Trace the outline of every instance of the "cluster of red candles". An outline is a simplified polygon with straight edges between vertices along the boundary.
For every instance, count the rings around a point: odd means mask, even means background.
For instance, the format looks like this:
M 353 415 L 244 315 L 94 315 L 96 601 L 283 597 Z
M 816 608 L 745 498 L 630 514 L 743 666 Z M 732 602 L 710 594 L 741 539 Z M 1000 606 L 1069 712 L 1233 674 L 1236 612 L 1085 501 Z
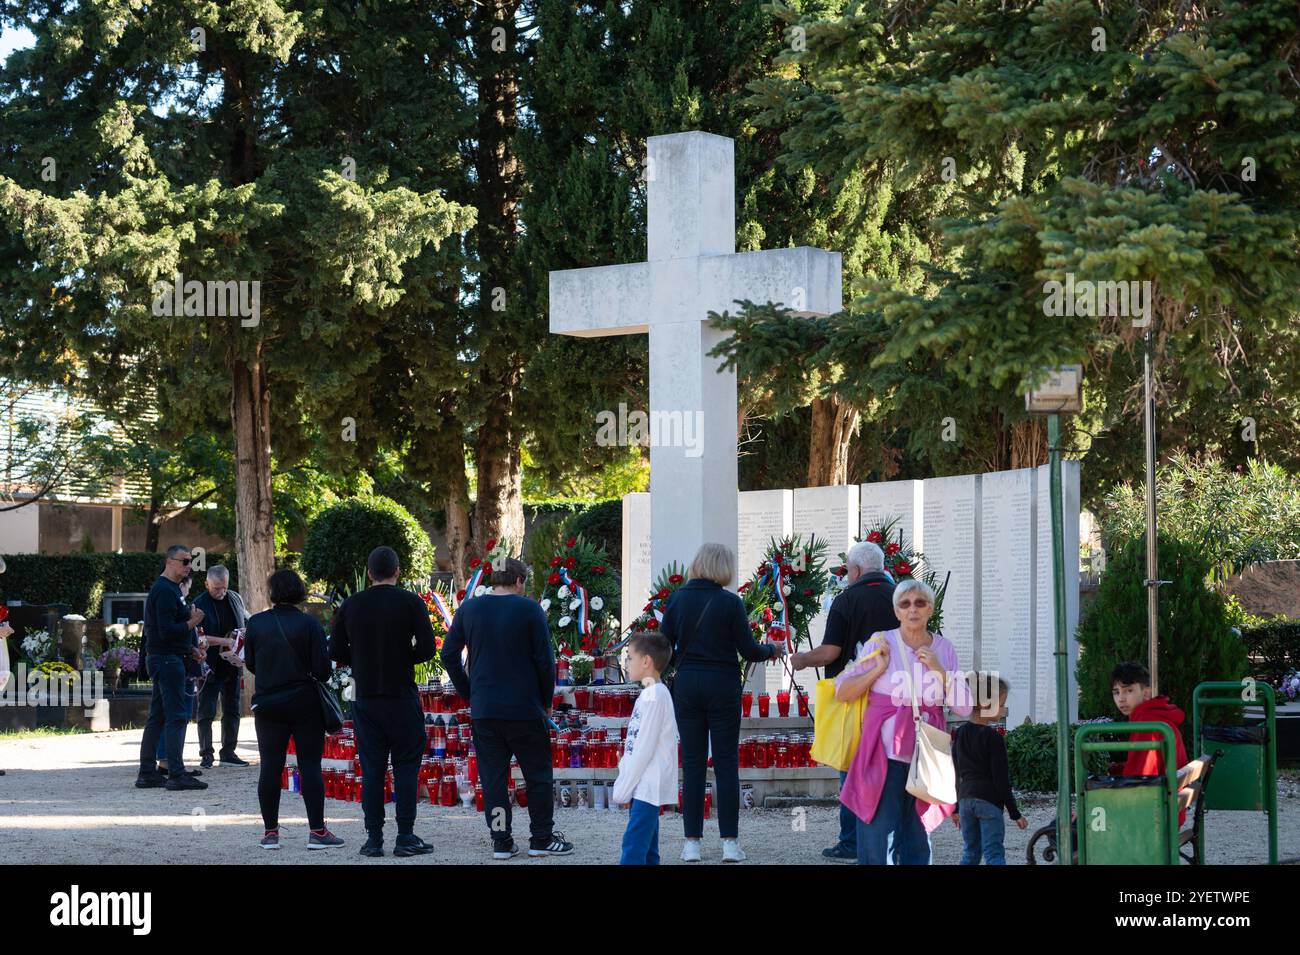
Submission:
M 620 686 L 608 688 L 575 687 L 573 691 L 573 705 L 575 710 L 590 712 L 597 717 L 631 717 L 640 687 L 627 688 Z M 558 690 L 554 693 L 552 703 L 557 710 L 567 702 L 566 695 Z
M 813 737 L 809 734 L 748 737 L 740 741 L 739 764 L 741 769 L 794 768 L 810 767 L 815 765 L 810 756 Z
M 562 730 L 551 734 L 552 768 L 602 768 L 617 769 L 626 733 L 626 727 L 618 729 L 601 729 L 591 728 Z
M 452 686 L 444 686 L 435 683 L 424 686 L 419 689 L 422 707 L 424 712 L 438 714 L 458 713 L 463 710 L 467 710 L 467 703 Z
M 766 718 L 773 715 L 784 718 L 790 715 L 792 695 L 796 701 L 796 711 L 799 716 L 805 718 L 809 716 L 807 693 L 781 690 L 776 695 L 776 713 L 772 713 L 770 693 L 762 692 L 757 695 L 757 717 Z M 742 717 L 747 718 L 755 715 L 753 711 L 754 694 L 747 690 L 742 693 Z

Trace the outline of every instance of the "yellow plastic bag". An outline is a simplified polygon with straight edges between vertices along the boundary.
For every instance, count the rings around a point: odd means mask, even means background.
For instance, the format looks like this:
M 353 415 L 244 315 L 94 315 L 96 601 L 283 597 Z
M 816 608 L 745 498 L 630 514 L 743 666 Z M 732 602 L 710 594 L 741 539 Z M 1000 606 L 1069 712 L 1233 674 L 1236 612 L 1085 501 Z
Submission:
M 859 746 L 868 693 L 851 702 L 842 702 L 835 697 L 835 678 L 825 678 L 816 683 L 814 701 L 814 741 L 810 751 L 811 759 L 845 773 L 849 768 Z M 855 661 L 855 665 L 882 654 L 886 648 L 882 646 Z

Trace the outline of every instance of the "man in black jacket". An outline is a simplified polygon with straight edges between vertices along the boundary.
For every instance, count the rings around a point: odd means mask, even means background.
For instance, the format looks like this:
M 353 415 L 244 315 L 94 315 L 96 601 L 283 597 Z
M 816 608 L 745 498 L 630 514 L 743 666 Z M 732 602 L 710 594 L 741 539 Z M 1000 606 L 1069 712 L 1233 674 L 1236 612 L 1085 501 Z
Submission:
M 473 720 L 473 735 L 494 859 L 508 860 L 519 852 L 513 841 L 507 782 L 512 755 L 517 758 L 526 784 L 530 830 L 529 856 L 561 855 L 573 852 L 573 845 L 553 829 L 553 775 L 549 736 L 549 715 L 553 701 L 555 657 L 545 613 L 536 602 L 522 595 L 529 568 L 521 561 L 509 557 L 491 576 L 492 593 L 465 601 L 455 615 L 441 654 L 442 664 L 462 697 L 469 701 Z M 461 659 L 462 649 L 468 649 L 468 674 Z
M 240 689 L 242 672 L 239 667 L 223 658 L 224 641 L 210 640 L 206 658 L 209 670 L 197 703 L 197 724 L 202 768 L 211 768 L 214 762 L 213 723 L 219 700 L 222 712 L 221 723 L 222 735 L 219 759 L 222 766 L 245 766 L 250 765 L 236 754 L 240 721 Z M 245 628 L 246 611 L 240 595 L 229 588 L 229 569 L 219 564 L 209 568 L 206 575 L 207 589 L 194 600 L 194 606 L 204 611 L 206 623 L 205 630 L 209 637 L 227 638 L 233 630 Z
M 184 766 L 182 756 L 185 725 L 189 717 L 185 691 L 186 672 L 185 659 L 193 653 L 190 641 L 190 633 L 205 617 L 200 609 L 186 607 L 178 582 L 189 575 L 191 557 L 189 547 L 174 545 L 168 548 L 163 572 L 153 585 L 146 600 L 143 637 L 149 675 L 153 684 L 153 694 L 141 744 L 139 774 L 135 784 L 139 788 L 165 787 L 170 790 L 207 789 L 207 784 L 189 775 Z M 163 733 L 169 773 L 165 777 L 157 768 L 156 751 L 159 735 Z
M 857 659 L 862 645 L 875 633 L 898 628 L 899 624 L 893 606 L 892 598 L 895 587 L 893 580 L 884 570 L 884 553 L 877 544 L 867 541 L 854 544 L 846 556 L 846 586 L 831 604 L 822 642 L 816 649 L 794 654 L 791 663 L 795 671 L 809 667 L 826 667 L 826 676 L 832 679 Z M 836 862 L 856 863 L 856 819 L 849 808 L 840 805 L 840 831 L 837 845 L 823 850 L 823 857 Z M 847 774 L 842 772 L 840 776 L 841 787 Z
M 414 665 L 432 659 L 437 648 L 426 606 L 416 594 L 397 585 L 400 575 L 398 554 L 390 547 L 378 547 L 368 556 L 367 571 L 371 586 L 344 601 L 335 618 L 330 638 L 330 657 L 341 666 L 351 666 L 355 693 L 353 708 L 358 754 L 362 768 L 362 806 L 368 837 L 360 852 L 366 856 L 383 856 L 384 784 L 391 755 L 395 809 L 398 832 L 394 856 L 405 857 L 429 853 L 433 848 L 414 834 L 419 770 L 425 749 L 424 715 L 414 680 Z

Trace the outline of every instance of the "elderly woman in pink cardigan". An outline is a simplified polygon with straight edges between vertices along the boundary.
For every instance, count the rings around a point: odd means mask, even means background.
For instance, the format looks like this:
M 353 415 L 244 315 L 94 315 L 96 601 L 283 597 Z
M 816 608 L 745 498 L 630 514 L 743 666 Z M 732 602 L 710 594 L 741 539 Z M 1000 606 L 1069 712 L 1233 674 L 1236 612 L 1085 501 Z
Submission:
M 908 579 L 900 583 L 893 592 L 893 604 L 901 628 L 871 635 L 862 658 L 836 677 L 836 698 L 847 703 L 869 693 L 861 741 L 842 788 L 841 801 L 856 815 L 858 864 L 930 864 L 931 858 L 930 834 L 957 806 L 919 801 L 905 790 L 916 734 L 912 711 L 912 690 L 915 686 L 921 717 L 933 726 L 945 728 L 944 704 L 956 715 L 968 715 L 972 708 L 969 688 L 958 672 L 957 654 L 951 642 L 941 634 L 929 633 L 927 625 L 934 606 L 934 592 L 922 581 Z M 865 658 L 876 649 L 880 655 Z

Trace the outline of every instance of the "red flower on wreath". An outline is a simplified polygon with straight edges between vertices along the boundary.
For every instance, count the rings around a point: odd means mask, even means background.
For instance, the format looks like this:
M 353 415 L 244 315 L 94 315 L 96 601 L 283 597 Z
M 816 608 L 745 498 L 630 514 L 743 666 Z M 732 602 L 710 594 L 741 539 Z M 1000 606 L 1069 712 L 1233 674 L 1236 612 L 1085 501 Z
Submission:
M 591 568 L 592 573 L 601 574 L 606 573 L 606 567 L 603 565 L 596 565 Z
M 669 596 L 669 590 L 665 588 L 659 591 L 656 596 L 659 598 L 665 598 Z
M 658 629 L 659 624 L 657 620 L 653 617 L 646 622 L 646 628 L 649 630 L 654 630 Z
M 572 569 L 576 567 L 576 558 L 571 556 L 564 560 L 564 566 L 568 569 Z
M 653 606 L 653 602 L 649 602 L 643 607 L 643 612 L 648 612 L 652 610 Z
M 573 548 L 576 544 L 576 538 L 570 538 L 566 540 L 566 548 Z
M 559 574 L 555 572 L 553 572 L 548 575 L 548 585 L 557 585 L 561 582 L 561 578 Z
M 493 549 L 498 541 L 494 538 L 492 538 L 487 540 L 485 547 L 485 549 L 489 551 Z
M 881 534 L 877 531 L 873 531 L 868 535 L 867 539 L 869 542 L 878 543 L 882 540 Z
M 551 558 L 548 566 L 555 567 L 559 566 L 562 561 L 561 557 L 557 555 Z
M 482 561 L 476 558 L 470 561 L 469 564 L 470 569 L 477 569 L 481 565 Z
M 807 597 L 811 597 L 813 595 L 813 591 L 810 587 L 803 590 L 803 596 Z
M 773 611 L 766 607 L 763 611 L 763 618 L 764 622 L 771 622 L 774 617 Z
M 908 575 L 912 573 L 912 567 L 907 561 L 903 560 L 896 563 L 894 569 L 897 574 Z
M 462 589 L 457 592 L 457 601 L 463 601 L 466 596 L 466 589 Z
M 891 542 L 886 546 L 885 551 L 886 554 L 891 556 L 897 554 L 901 549 L 900 545 L 896 542 Z
M 573 656 L 573 651 L 571 647 L 566 645 L 561 647 L 560 653 L 567 658 Z
M 738 589 L 738 593 L 743 593 L 749 588 L 750 584 L 749 582 L 745 582 L 745 583 L 741 585 Z
M 674 584 L 681 583 L 683 579 L 682 575 L 678 574 L 672 574 L 669 578 L 669 582 Z

